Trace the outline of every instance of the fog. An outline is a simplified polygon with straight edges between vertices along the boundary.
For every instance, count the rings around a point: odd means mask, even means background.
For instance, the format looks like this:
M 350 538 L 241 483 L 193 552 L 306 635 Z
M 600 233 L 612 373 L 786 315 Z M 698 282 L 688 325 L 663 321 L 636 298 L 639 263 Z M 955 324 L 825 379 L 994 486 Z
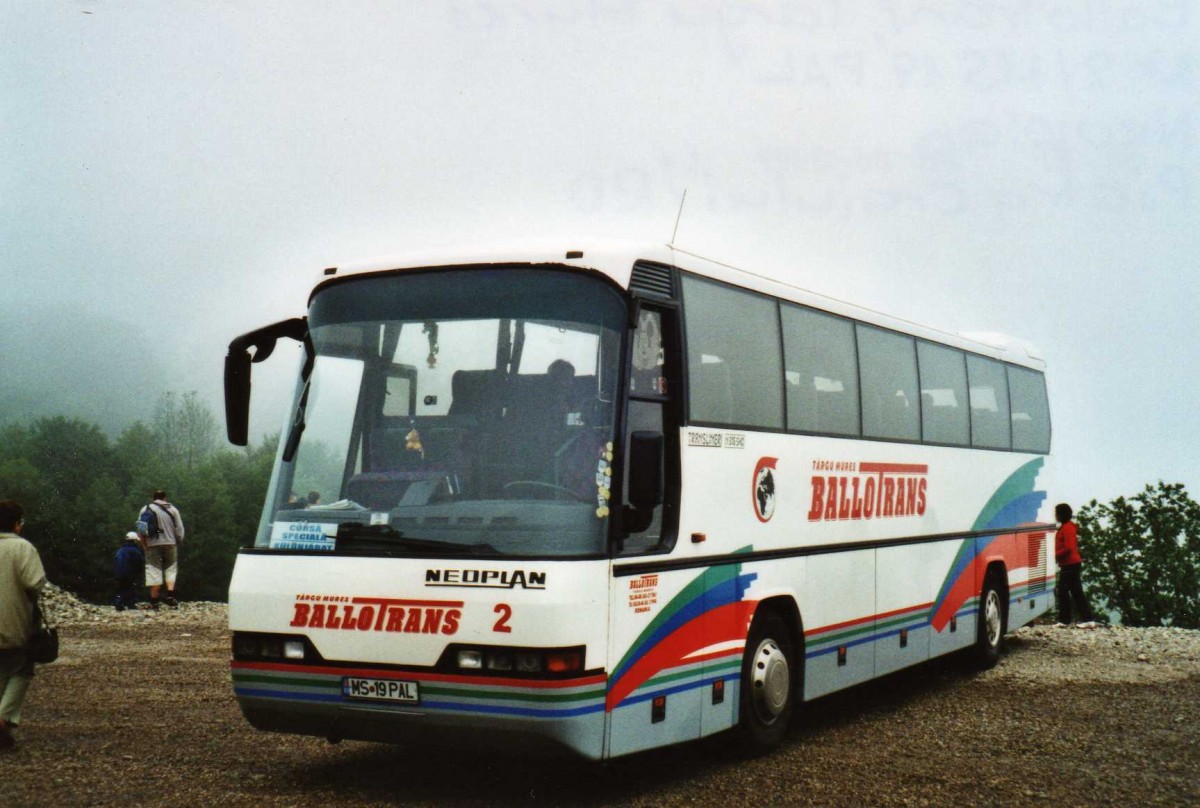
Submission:
M 160 392 L 196 389 L 219 413 L 222 358 L 232 336 L 302 312 L 321 268 L 383 253 L 554 236 L 573 249 L 606 238 L 666 243 L 687 190 L 676 242 L 695 252 L 947 331 L 1002 331 L 1036 342 L 1048 358 L 1054 429 L 1053 499 L 1077 502 L 1132 493 L 1161 478 L 1200 490 L 1200 451 L 1189 420 L 1200 401 L 1193 333 L 1200 213 L 1200 7 L 1188 2 L 931 3 L 927 2 L 447 2 L 8 2 L 0 6 L 0 421 L 62 410 L 114 429 L 149 414 Z M 253 435 L 279 429 L 296 354 L 282 349 L 256 374 Z

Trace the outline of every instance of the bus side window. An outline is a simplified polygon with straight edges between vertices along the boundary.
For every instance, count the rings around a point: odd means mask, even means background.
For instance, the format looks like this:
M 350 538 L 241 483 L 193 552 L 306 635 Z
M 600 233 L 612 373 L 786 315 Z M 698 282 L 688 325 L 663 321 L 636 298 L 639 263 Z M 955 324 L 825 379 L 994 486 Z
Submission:
M 779 378 L 783 364 L 778 304 L 772 297 L 684 274 L 682 288 L 687 314 L 686 319 L 689 385 L 689 419 L 702 424 L 779 429 L 784 427 L 783 387 Z
M 381 414 L 385 417 L 410 416 L 415 412 L 416 400 L 416 369 L 409 366 L 395 365 L 386 373 L 385 380 L 384 395 Z
M 634 333 L 631 359 L 632 369 L 630 376 L 630 395 L 637 397 L 650 397 L 666 395 L 665 364 L 665 356 L 663 347 L 662 316 L 660 312 L 642 308 L 639 314 L 637 328 Z
M 1012 447 L 1019 451 L 1049 452 L 1050 447 L 1050 417 L 1044 377 L 1038 372 L 1014 366 L 1007 366 L 1011 404 L 1012 434 Z
M 1011 428 L 1007 379 L 1004 366 L 999 362 L 969 353 L 967 359 L 972 445 L 976 447 L 1007 449 L 1011 447 Z

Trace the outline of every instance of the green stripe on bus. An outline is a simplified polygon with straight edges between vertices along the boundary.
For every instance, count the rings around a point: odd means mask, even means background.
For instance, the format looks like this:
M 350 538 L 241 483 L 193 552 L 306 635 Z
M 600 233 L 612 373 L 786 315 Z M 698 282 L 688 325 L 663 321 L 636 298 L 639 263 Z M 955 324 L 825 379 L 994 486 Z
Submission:
M 741 564 L 711 567 L 703 571 L 670 600 L 631 645 L 614 670 L 623 670 L 630 656 L 641 650 L 645 641 L 651 636 L 666 622 L 672 618 L 685 606 L 693 601 L 704 592 L 738 576 L 741 571 Z M 749 552 L 752 548 L 752 544 L 734 551 L 734 555 Z
M 267 674 L 255 674 L 235 673 L 232 678 L 235 683 L 252 683 L 306 687 L 340 690 L 340 681 L 336 680 L 282 676 Z
M 428 694 L 498 700 L 512 700 L 548 703 L 564 703 L 602 698 L 605 691 L 603 686 L 573 693 L 542 693 L 529 690 L 480 690 L 419 682 L 421 692 Z M 265 674 L 234 674 L 233 679 L 236 684 L 264 684 L 276 686 L 304 687 L 341 692 L 341 679 L 313 679 Z
M 542 703 L 567 703 L 602 699 L 605 692 L 603 687 L 577 693 L 564 694 L 560 693 L 546 693 L 527 691 L 502 691 L 478 690 L 438 685 L 431 685 L 421 682 L 420 687 L 421 695 L 451 696 L 461 698 Z
M 980 513 L 973 526 L 973 530 L 984 530 L 1000 510 L 1019 497 L 1034 490 L 1037 475 L 1044 462 L 1044 458 L 1040 457 L 1030 461 L 1015 471 L 994 493 Z
M 706 667 L 699 667 L 683 671 L 655 676 L 639 686 L 638 691 L 685 679 L 705 677 L 721 673 L 731 673 L 739 670 L 741 666 L 741 659 L 734 659 L 720 664 Z

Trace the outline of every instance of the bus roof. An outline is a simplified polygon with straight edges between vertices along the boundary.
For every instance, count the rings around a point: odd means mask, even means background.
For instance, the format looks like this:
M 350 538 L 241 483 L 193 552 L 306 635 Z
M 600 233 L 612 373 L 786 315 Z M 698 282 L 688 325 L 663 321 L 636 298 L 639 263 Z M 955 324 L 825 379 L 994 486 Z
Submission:
M 623 288 L 628 288 L 633 265 L 638 259 L 670 264 L 674 261 L 674 251 L 667 245 L 616 242 L 590 243 L 563 240 L 554 242 L 528 242 L 426 251 L 385 256 L 336 268 L 336 277 L 354 274 L 436 267 L 529 264 L 559 264 L 598 271 L 607 276 Z
M 604 274 L 624 290 L 629 288 L 633 265 L 638 261 L 656 262 L 849 318 L 1041 370 L 1045 367 L 1044 357 L 1032 343 L 997 332 L 968 332 L 953 334 L 844 301 L 693 253 L 674 245 L 640 242 L 599 241 L 520 242 L 498 245 L 424 251 L 384 256 L 323 270 L 322 283 L 351 275 L 436 267 L 537 264 L 557 264 L 591 270 Z

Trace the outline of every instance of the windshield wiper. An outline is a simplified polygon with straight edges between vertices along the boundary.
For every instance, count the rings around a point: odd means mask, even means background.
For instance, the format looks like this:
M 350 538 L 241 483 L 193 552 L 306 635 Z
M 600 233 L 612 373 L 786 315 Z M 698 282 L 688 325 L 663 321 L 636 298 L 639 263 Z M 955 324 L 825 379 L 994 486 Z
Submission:
M 460 553 L 482 555 L 490 554 L 499 555 L 498 551 L 492 545 L 484 543 L 466 544 L 448 541 L 406 537 L 404 533 L 388 524 L 370 525 L 359 522 L 344 522 L 338 525 L 336 537 L 336 547 L 342 550 L 354 545 L 369 545 L 399 547 L 407 550 L 432 554 L 443 554 L 448 551 Z
M 311 385 L 311 381 L 306 381 L 293 418 L 286 440 L 282 457 L 283 462 L 291 462 L 294 458 L 302 435 L 306 426 L 305 414 Z

